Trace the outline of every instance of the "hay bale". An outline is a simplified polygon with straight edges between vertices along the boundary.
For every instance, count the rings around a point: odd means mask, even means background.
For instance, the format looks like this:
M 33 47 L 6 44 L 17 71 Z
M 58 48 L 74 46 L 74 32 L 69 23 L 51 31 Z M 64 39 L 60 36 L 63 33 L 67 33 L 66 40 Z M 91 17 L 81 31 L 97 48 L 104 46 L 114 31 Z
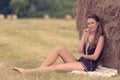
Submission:
M 50 18 L 50 17 L 47 13 L 46 16 L 45 14 L 43 18 L 46 20 L 49 20 Z
M 8 19 L 12 19 L 12 15 L 7 15 L 6 18 Z
M 18 18 L 19 17 L 15 14 L 13 14 L 12 17 L 13 20 L 17 20 Z
M 4 20 L 5 18 L 6 17 L 2 14 L 0 14 L 0 20 Z
M 65 15 L 65 20 L 71 20 L 72 18 L 72 16 L 68 14 L 69 15 Z

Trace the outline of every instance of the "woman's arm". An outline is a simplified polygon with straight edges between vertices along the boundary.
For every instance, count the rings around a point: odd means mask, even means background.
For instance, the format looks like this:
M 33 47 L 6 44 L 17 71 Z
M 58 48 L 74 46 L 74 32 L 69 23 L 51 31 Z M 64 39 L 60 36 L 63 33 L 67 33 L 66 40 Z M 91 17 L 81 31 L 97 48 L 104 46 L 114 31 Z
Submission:
M 83 35 L 80 41 L 79 41 L 77 49 L 78 53 L 83 53 L 83 50 L 85 42 L 85 37 Z
M 83 51 L 84 45 L 86 41 L 88 36 L 89 36 L 89 29 L 87 27 L 85 30 L 84 28 L 83 34 L 80 41 L 79 42 L 77 48 L 78 53 L 83 53 Z
M 102 36 L 100 36 L 98 40 L 98 41 L 94 54 L 90 55 L 86 55 L 82 54 L 81 56 L 87 59 L 96 60 L 97 60 L 103 48 L 104 44 L 104 37 Z

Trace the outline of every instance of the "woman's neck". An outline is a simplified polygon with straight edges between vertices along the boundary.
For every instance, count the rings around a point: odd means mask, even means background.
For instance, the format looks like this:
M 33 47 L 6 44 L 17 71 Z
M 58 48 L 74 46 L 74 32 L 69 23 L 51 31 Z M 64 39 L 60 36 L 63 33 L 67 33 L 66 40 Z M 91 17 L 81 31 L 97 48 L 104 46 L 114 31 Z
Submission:
M 96 32 L 92 32 L 91 34 L 90 32 L 90 36 L 95 36 Z
M 93 32 L 89 35 L 88 40 L 90 43 L 93 43 L 95 36 L 96 32 Z

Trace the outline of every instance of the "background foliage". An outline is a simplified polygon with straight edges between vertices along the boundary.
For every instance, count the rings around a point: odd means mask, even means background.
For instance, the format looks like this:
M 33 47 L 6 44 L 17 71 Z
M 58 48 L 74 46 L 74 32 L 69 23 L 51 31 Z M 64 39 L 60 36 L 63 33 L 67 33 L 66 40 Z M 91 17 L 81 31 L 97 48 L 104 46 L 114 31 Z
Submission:
M 73 11 L 72 13 L 72 8 L 75 0 L 0 0 L 0 13 L 7 15 L 8 14 L 16 14 L 20 17 L 41 17 L 45 14 L 48 14 L 53 17 L 63 17 L 67 14 L 71 14 L 72 16 Z

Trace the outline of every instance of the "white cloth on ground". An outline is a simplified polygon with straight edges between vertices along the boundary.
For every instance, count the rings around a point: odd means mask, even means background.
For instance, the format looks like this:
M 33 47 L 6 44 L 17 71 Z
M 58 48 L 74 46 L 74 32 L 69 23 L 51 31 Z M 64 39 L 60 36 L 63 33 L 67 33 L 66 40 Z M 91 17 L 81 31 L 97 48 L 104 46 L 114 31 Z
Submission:
M 90 76 L 94 76 L 92 77 L 96 76 L 107 77 L 111 77 L 117 75 L 118 73 L 116 69 L 113 69 L 101 66 L 100 64 L 97 69 L 94 71 L 87 71 L 89 72 L 75 70 L 70 73 L 73 74 L 80 74 Z

